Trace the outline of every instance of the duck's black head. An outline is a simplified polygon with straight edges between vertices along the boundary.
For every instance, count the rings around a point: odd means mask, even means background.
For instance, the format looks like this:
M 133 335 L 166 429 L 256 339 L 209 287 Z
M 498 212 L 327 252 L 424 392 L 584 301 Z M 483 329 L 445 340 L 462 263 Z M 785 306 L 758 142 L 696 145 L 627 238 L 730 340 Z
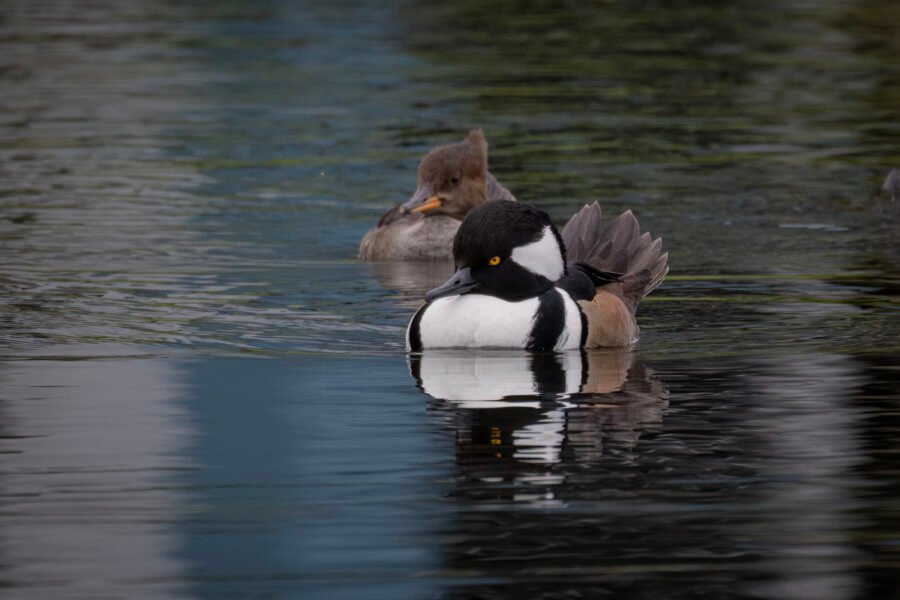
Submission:
M 425 295 L 428 301 L 444 296 L 472 293 L 491 295 L 509 301 L 517 301 L 541 295 L 566 273 L 565 248 L 557 230 L 546 213 L 536 208 L 516 202 L 502 201 L 490 201 L 470 211 L 460 227 L 454 239 L 453 251 L 457 272 L 444 284 Z

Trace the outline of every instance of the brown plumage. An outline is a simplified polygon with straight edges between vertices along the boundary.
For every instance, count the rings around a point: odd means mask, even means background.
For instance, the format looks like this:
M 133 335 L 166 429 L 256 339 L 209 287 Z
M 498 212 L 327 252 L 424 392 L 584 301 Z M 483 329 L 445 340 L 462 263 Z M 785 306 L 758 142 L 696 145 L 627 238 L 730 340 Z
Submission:
M 361 259 L 374 261 L 397 260 L 403 261 L 452 259 L 452 240 L 462 220 L 470 210 L 489 200 L 506 200 L 515 201 L 515 197 L 495 179 L 488 170 L 488 144 L 482 130 L 472 130 L 462 141 L 432 149 L 419 164 L 417 188 L 409 201 L 388 211 L 361 241 L 359 255 Z
M 639 331 L 635 316 L 639 301 L 661 284 L 668 272 L 667 253 L 660 254 L 662 243 L 661 237 L 653 240 L 648 232 L 641 234 L 638 222 L 630 210 L 620 215 L 603 227 L 601 210 L 597 202 L 585 206 L 569 220 L 561 234 L 567 253 L 568 261 L 584 263 L 600 271 L 619 274 L 619 281 L 598 287 L 593 300 L 578 301 L 586 315 L 589 329 L 585 347 L 607 347 L 628 346 L 638 338 Z

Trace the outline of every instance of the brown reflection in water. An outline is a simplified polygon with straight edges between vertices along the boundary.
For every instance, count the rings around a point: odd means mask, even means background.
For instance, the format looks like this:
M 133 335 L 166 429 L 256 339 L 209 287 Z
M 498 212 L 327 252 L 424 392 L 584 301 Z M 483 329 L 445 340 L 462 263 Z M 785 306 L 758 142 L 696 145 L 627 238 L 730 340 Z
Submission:
M 413 308 L 419 308 L 424 302 L 424 296 L 426 292 L 444 283 L 454 271 L 454 263 L 447 261 L 435 261 L 431 262 L 389 262 L 369 263 L 368 266 L 381 286 L 390 291 L 398 292 L 397 304 L 404 307 Z

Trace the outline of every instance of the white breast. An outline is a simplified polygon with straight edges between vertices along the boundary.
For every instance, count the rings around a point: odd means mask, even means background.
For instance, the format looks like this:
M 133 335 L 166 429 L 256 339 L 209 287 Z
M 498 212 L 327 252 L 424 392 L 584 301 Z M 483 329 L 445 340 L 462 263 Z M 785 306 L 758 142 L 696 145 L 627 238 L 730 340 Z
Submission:
M 538 306 L 538 298 L 533 298 L 517 302 L 510 302 L 491 296 L 476 294 L 463 295 L 436 299 L 425 311 L 420 322 L 420 336 L 423 348 L 475 348 L 479 347 L 524 348 L 532 330 Z
M 439 298 L 426 308 L 419 325 L 422 348 L 525 348 L 533 328 L 539 304 L 538 297 L 516 302 L 510 302 L 491 296 L 476 294 Z M 579 308 L 568 293 L 556 288 L 555 292 L 562 297 L 565 310 L 565 323 L 563 331 L 554 347 L 556 351 L 580 348 L 582 326 Z M 407 351 L 409 346 L 407 333 Z

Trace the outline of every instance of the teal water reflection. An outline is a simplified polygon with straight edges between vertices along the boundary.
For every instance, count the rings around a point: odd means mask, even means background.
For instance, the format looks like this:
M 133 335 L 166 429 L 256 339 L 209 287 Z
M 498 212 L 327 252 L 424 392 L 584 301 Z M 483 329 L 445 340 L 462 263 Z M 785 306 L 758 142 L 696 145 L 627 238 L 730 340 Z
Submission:
M 15 598 L 119 597 L 496 598 L 599 596 L 833 598 L 888 597 L 897 589 L 898 479 L 895 466 L 898 392 L 898 204 L 878 191 L 888 170 L 900 165 L 898 5 L 890 0 L 762 2 L 609 2 L 580 6 L 535 2 L 347 4 L 276 2 L 11 2 L 0 14 L 0 585 Z M 488 134 L 492 170 L 520 199 L 540 205 L 560 222 L 595 198 L 609 215 L 632 207 L 646 229 L 663 236 L 673 270 L 666 284 L 641 306 L 642 341 L 633 353 L 528 358 L 514 353 L 404 355 L 402 332 L 425 290 L 444 280 L 452 266 L 363 264 L 354 259 L 360 237 L 389 207 L 410 196 L 420 155 L 478 125 Z
M 199 596 L 254 595 L 321 597 L 356 597 L 371 593 L 375 584 L 381 597 L 417 597 L 432 588 L 425 576 L 437 568 L 434 550 L 421 542 L 435 536 L 438 523 L 444 518 L 424 490 L 448 476 L 443 445 L 423 418 L 421 396 L 406 383 L 406 368 L 403 359 L 343 359 L 309 356 L 299 360 L 218 359 L 197 361 L 186 366 L 194 391 L 184 401 L 201 422 L 188 453 L 196 467 L 179 479 L 187 502 L 180 526 L 184 544 L 178 554 L 189 568 L 194 593 Z

